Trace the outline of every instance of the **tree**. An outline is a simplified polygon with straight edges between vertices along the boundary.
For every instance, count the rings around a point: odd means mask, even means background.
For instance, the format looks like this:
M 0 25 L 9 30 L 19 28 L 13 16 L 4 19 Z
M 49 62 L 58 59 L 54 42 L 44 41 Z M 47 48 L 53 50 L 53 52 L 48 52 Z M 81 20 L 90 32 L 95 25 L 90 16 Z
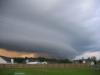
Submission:
M 91 57 L 91 61 L 93 61 L 96 65 L 96 58 L 97 57 L 93 56 Z

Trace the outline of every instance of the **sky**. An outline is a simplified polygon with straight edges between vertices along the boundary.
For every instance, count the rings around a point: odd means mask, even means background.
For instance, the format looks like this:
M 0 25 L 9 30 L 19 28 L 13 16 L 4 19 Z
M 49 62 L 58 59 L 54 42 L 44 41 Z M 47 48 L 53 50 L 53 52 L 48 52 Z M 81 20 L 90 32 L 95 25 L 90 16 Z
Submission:
M 27 52 L 31 53 L 34 52 L 39 53 L 43 53 L 49 55 L 50 57 L 63 58 L 73 58 L 73 57 L 77 58 L 82 57 L 86 57 L 87 52 L 89 56 L 98 56 L 96 57 L 100 58 L 100 55 L 97 53 L 100 53 L 100 28 L 100 13 L 100 1 L 98 0 L 0 0 L 0 46 L 1 50 L 2 48 L 7 50 L 21 52 Z
M 32 54 L 34 53 L 21 52 L 11 51 L 9 51 L 5 49 L 0 49 L 0 55 L 3 56 L 5 55 L 7 57 L 12 57 L 10 58 L 16 57 L 20 57 L 24 58 L 27 57 L 31 58 L 31 57 L 35 58 L 38 57 L 36 53 Z

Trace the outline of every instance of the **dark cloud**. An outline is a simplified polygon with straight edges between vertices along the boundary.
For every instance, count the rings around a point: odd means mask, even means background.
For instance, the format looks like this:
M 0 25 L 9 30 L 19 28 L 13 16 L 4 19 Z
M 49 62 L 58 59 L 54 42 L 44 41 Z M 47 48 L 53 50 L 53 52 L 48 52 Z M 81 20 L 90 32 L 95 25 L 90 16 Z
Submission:
M 96 40 L 98 36 L 99 29 L 98 27 L 96 27 L 92 24 L 97 24 L 97 22 L 93 19 L 97 19 L 100 20 L 96 16 L 98 11 L 96 12 L 98 6 L 96 5 L 97 0 L 41 0 L 43 1 L 39 0 L 12 0 L 4 1 L 6 0 L 1 0 L 2 5 L 0 7 L 1 12 L 0 13 L 0 47 L 18 51 L 22 51 L 33 52 L 31 51 L 40 52 L 45 52 L 45 53 L 53 55 L 57 57 L 72 57 L 84 52 L 88 50 L 90 51 L 96 48 L 100 49 L 99 48 L 98 46 L 99 42 Z M 98 28 L 98 30 L 96 30 L 97 28 Z

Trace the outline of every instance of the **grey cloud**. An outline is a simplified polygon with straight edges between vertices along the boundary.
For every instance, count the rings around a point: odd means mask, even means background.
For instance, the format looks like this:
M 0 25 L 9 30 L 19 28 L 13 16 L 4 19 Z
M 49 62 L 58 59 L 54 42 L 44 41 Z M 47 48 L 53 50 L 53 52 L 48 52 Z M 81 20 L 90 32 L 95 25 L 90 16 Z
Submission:
M 97 2 L 98 1 L 90 0 L 47 0 L 49 1 L 45 0 L 41 1 L 42 0 L 29 0 L 31 1 L 25 0 L 13 0 L 3 1 L 1 0 L 3 3 L 0 7 L 3 6 L 0 9 L 2 11 L 0 14 L 0 41 L 1 41 L 0 45 L 1 49 L 2 47 L 14 50 L 20 51 L 20 48 L 22 48 L 21 51 L 25 51 L 30 52 L 34 51 L 39 52 L 45 52 L 49 54 L 53 55 L 57 57 L 64 57 L 64 58 L 68 57 L 72 57 L 87 50 L 90 50 L 91 52 L 91 48 L 97 43 L 97 40 L 95 40 L 94 36 L 92 33 L 91 26 L 87 26 L 87 24 L 91 23 L 89 21 L 95 12 L 93 13 L 94 10 L 96 10 L 96 6 L 95 2 Z M 74 56 L 69 56 L 72 55 Z

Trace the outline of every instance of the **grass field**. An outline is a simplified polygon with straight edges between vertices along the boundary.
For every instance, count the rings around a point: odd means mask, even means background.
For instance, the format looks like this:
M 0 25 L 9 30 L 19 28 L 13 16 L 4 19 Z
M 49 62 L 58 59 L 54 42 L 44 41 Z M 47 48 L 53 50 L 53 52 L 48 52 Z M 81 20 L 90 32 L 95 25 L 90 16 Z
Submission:
M 4 68 L 0 69 L 0 75 L 100 75 L 100 71 L 94 71 L 92 70 L 88 67 L 79 67 L 81 68 L 77 67 L 66 67 L 62 68 L 58 67 L 46 67 L 42 68 L 40 67 L 38 68 L 8 68 L 10 69 Z
M 0 75 L 92 75 L 92 72 L 90 70 L 86 69 L 58 69 L 60 68 L 56 69 L 51 68 L 53 69 L 29 69 L 23 68 L 25 69 L 0 69 Z

